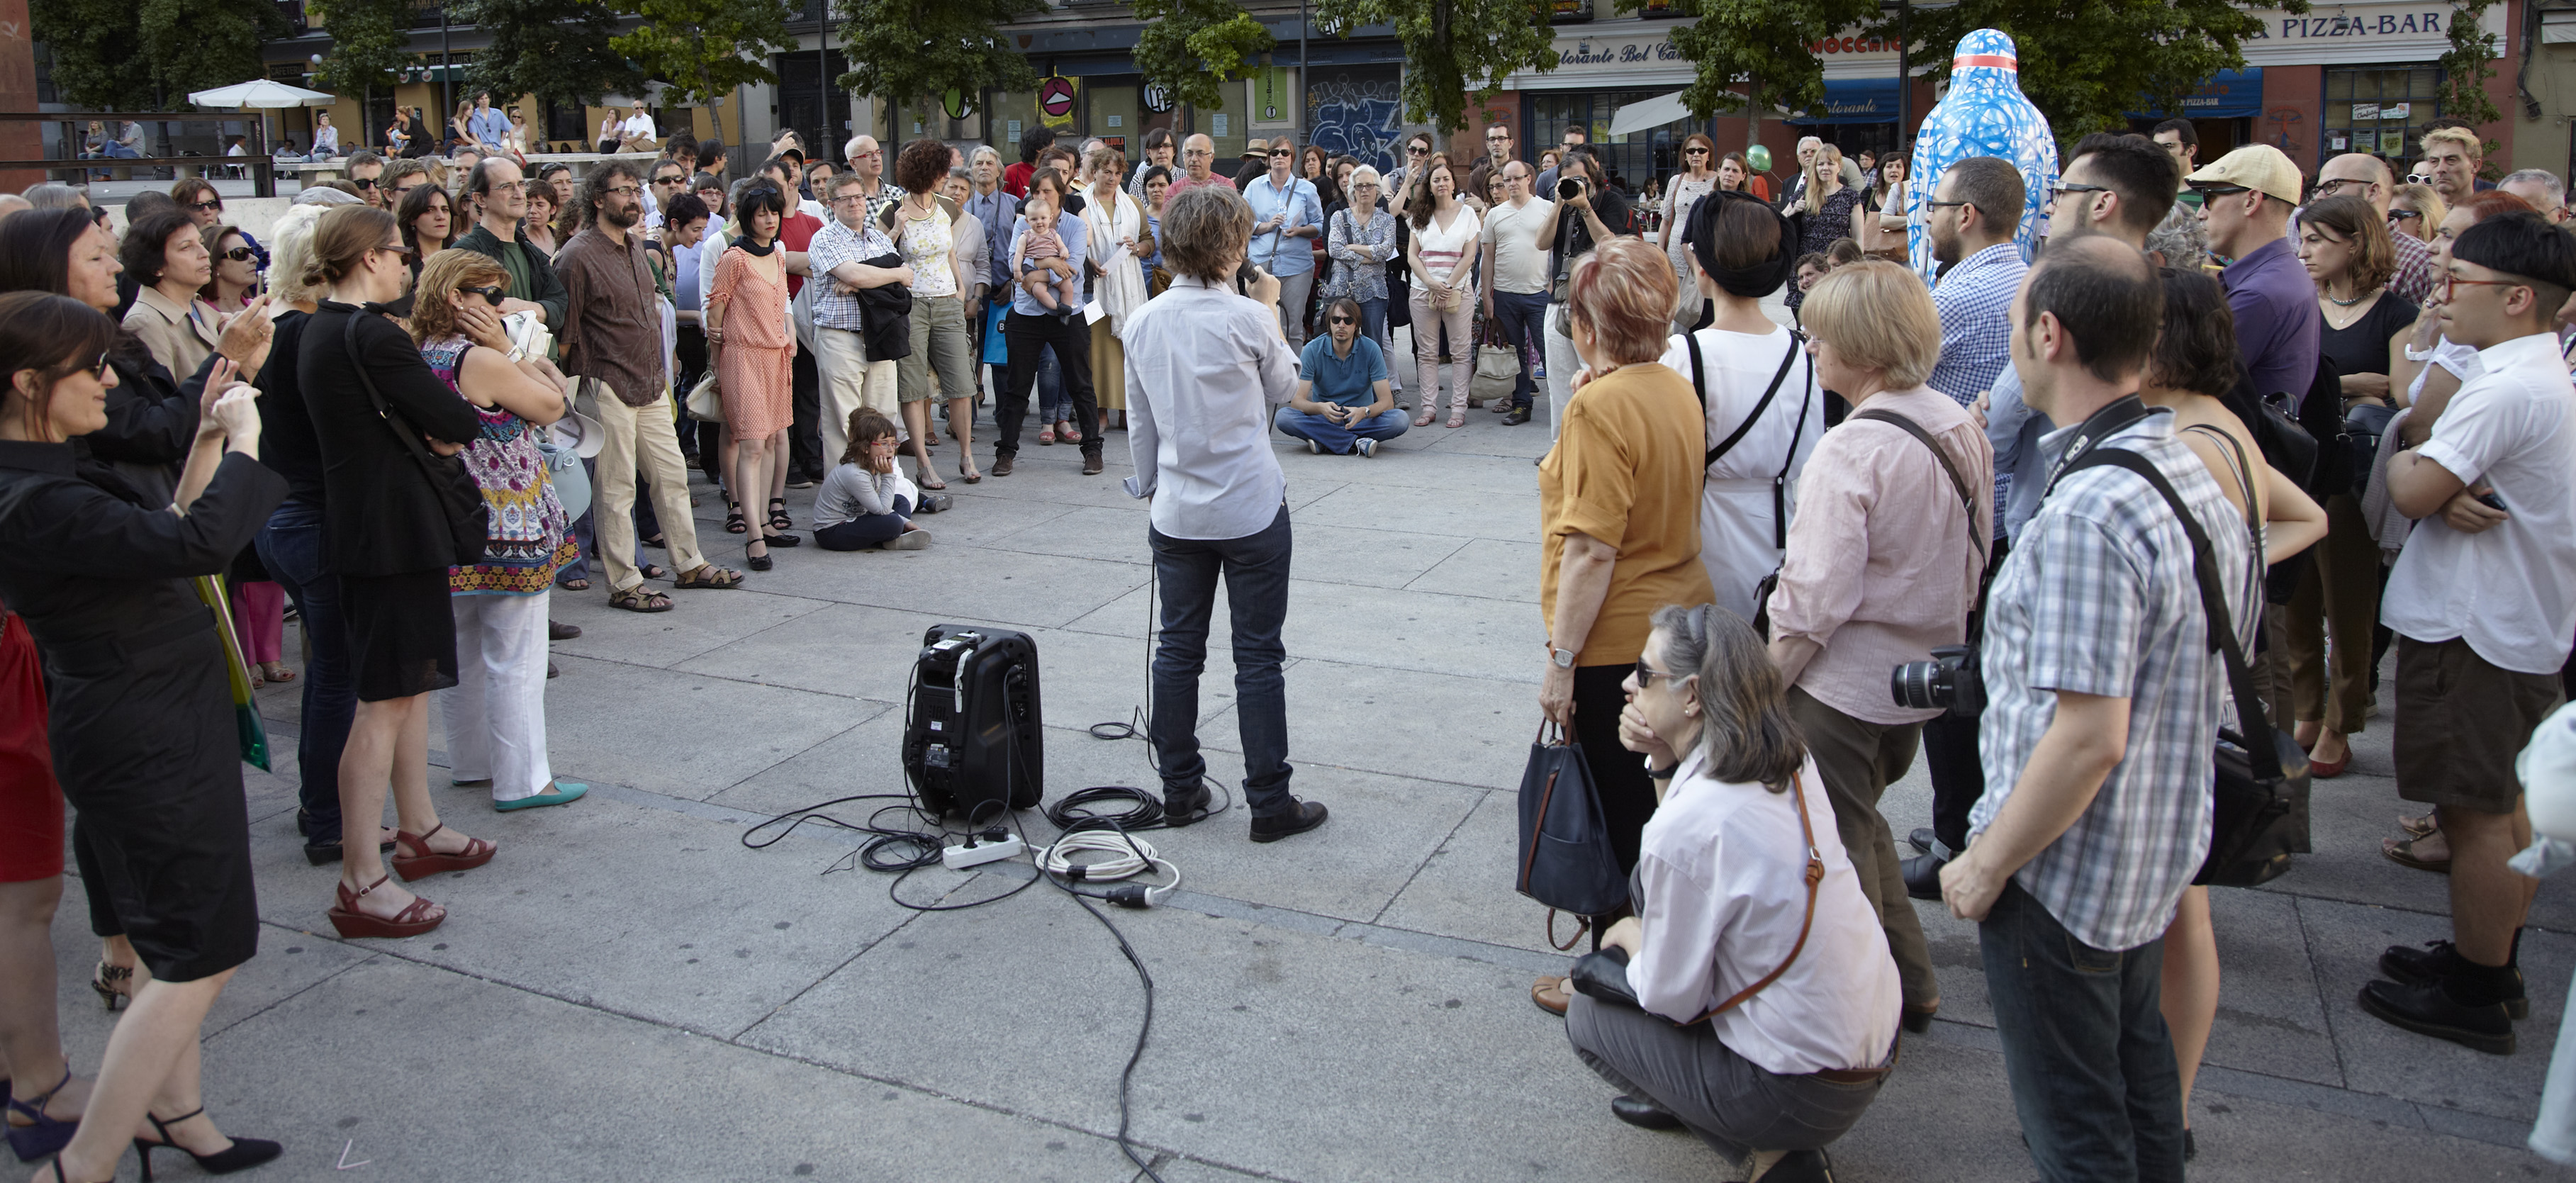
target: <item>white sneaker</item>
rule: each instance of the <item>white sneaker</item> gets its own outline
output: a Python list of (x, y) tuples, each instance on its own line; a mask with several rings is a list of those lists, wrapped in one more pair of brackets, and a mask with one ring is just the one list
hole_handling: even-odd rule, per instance
[(1325, 450), (1322, 446), (1319, 441), (1309, 438), (1306, 442), (1311, 454), (1320, 455), (1325, 454)]
[(1355, 439), (1354, 454), (1363, 457), (1373, 457), (1377, 449), (1378, 441), (1372, 438), (1364, 438)]
[(915, 530), (905, 532), (881, 544), (881, 549), (892, 551), (907, 551), (925, 549), (930, 546), (932, 540), (929, 532), (925, 530)]

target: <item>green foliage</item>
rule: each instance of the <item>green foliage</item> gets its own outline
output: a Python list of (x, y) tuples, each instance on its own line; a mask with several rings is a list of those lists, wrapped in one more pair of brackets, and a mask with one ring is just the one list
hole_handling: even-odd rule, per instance
[[(2444, 74), (2440, 101), (2443, 114), (2480, 125), (2498, 121), (2503, 117), (2485, 90), (2485, 82), (2497, 75), (2491, 63), (2496, 51), (2496, 35), (2485, 32), (2479, 22), (2483, 13), (2495, 0), (2461, 0), (2453, 5), (2449, 34), (2450, 49), (2437, 60)], [(2488, 140), (2483, 145), (2483, 157), (2493, 161), (2502, 145)], [(2492, 178), (2501, 175), (2496, 164), (2482, 165), (2482, 173)]]
[(362, 96), (372, 89), (389, 89), (396, 83), (395, 72), (410, 62), (408, 29), (415, 6), (410, 0), (307, 0), (307, 14), (322, 23), (333, 43), (314, 72), (317, 86), (345, 96)]
[(490, 45), (473, 57), (460, 98), (486, 88), (503, 101), (512, 96), (529, 95), (540, 105), (590, 106), (609, 94), (641, 95), (646, 75), (610, 44), (622, 12), (605, 0), (458, 0), (450, 10), (455, 23), (478, 25), (491, 36)]
[(267, 76), (261, 44), (286, 35), (291, 30), (271, 0), (142, 0), (137, 9), (138, 28), (146, 71), (163, 89), (164, 102), (173, 107), (184, 105), (187, 92), (246, 82)]
[(33, 39), (48, 44), (52, 77), (62, 101), (75, 108), (90, 110), (139, 110), (153, 107), (154, 92), (148, 72), (134, 67), (144, 57), (139, 27), (139, 0), (29, 0)]
[(836, 0), (845, 52), (856, 68), (836, 80), (847, 91), (905, 105), (937, 101), (950, 89), (959, 91), (971, 109), (983, 88), (1023, 92), (1035, 88), (1037, 75), (1000, 27), (1014, 19), (1045, 11), (1043, 0)]
[(1317, 0), (1313, 10), (1316, 24), (1346, 31), (1372, 25), (1392, 26), (1405, 58), (1401, 92), (1407, 121), (1426, 122), (1443, 134), (1467, 126), (1471, 89), (1476, 105), (1500, 92), (1507, 76), (1522, 71), (1551, 71), (1559, 63), (1545, 5), (1530, 0)]
[[(1891, 18), (1874, 31), (1906, 38), (1916, 62), (1934, 62), (1934, 78), (1947, 78), (1951, 51), (1961, 37), (1980, 28), (1997, 28), (2015, 39), (2021, 91), (2039, 108), (2062, 143), (2069, 144), (2089, 132), (2123, 130), (2130, 110), (2181, 111), (2185, 97), (2213, 74), (2245, 65), (2240, 43), (2262, 31), (2262, 21), (2227, 0), (1964, 0), (1953, 7), (1912, 9), (1910, 18)], [(2277, 6), (2293, 14), (2308, 12), (2308, 0), (2285, 0)]]
[[(1738, 80), (1749, 82), (1761, 102), (1799, 113), (1823, 101), (1824, 86), (1820, 60), (1808, 46), (1829, 37), (1838, 37), (1879, 15), (1878, 0), (1677, 0), (1675, 14), (1696, 20), (1670, 34), (1676, 52), (1696, 65), (1696, 76), (1683, 101), (1698, 118), (1745, 108), (1749, 98), (1728, 89)], [(1623, 11), (1637, 7), (1636, 0), (1619, 0)], [(1758, 121), (1762, 108), (1754, 107), (1752, 117)]]
[(1246, 75), (1247, 61), (1271, 49), (1276, 39), (1233, 0), (1135, 0), (1133, 11), (1143, 26), (1133, 56), (1146, 83), (1162, 85), (1176, 101), (1205, 109), (1223, 108), (1223, 83)]
[(772, 54), (795, 45), (787, 30), (787, 9), (775, 0), (638, 0), (636, 10), (644, 22), (629, 33), (611, 38), (610, 47), (639, 63), (648, 75), (667, 83), (683, 101), (703, 105), (731, 95), (737, 86), (778, 81), (768, 63)]

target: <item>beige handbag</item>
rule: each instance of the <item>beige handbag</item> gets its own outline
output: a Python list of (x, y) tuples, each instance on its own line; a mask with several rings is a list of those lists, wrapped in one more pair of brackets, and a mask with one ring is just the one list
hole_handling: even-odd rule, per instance
[(686, 412), (691, 419), (701, 422), (717, 423), (722, 421), (722, 404), (715, 371), (711, 368), (690, 391), (685, 400)]

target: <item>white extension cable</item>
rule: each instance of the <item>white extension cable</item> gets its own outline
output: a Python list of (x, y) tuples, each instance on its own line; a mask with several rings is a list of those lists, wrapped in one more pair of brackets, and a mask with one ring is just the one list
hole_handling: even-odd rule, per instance
[[(1151, 844), (1113, 829), (1080, 829), (1066, 834), (1034, 856), (1038, 867), (1047, 874), (1068, 878), (1079, 865), (1083, 881), (1099, 883), (1129, 879), (1153, 869), (1169, 875), (1169, 882), (1144, 886), (1151, 901), (1158, 904), (1180, 885), (1182, 877), (1176, 865), (1160, 857)], [(1070, 857), (1081, 852), (1103, 856), (1077, 863)]]

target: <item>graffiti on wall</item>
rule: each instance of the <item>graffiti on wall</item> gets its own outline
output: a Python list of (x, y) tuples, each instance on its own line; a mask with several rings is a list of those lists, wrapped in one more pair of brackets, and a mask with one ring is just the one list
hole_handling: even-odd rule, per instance
[(1349, 155), (1386, 173), (1398, 165), (1402, 110), (1399, 79), (1394, 71), (1350, 70), (1326, 77), (1319, 75), (1308, 90), (1310, 142), (1336, 155)]

